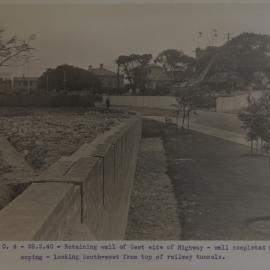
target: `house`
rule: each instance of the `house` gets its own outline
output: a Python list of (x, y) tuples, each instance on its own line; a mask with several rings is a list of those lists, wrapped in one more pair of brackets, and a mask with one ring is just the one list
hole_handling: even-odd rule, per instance
[(149, 64), (146, 66), (146, 70), (145, 87), (147, 90), (156, 90), (169, 85), (172, 81), (162, 67), (158, 65), (155, 63), (151, 64)]
[(0, 94), (8, 94), (12, 92), (12, 87), (13, 89), (12, 82), (12, 74), (8, 72), (1, 72), (0, 75)]
[(23, 76), (21, 77), (14, 77), (13, 85), (14, 89), (15, 92), (19, 94), (26, 93), (32, 93), (37, 91), (38, 89), (38, 78), (36, 77), (27, 77)]
[(7, 78), (0, 78), (0, 94), (8, 94), (12, 92), (12, 80)]
[[(99, 68), (94, 68), (91, 66), (89, 66), (88, 71), (97, 76), (97, 77), (101, 83), (101, 88), (105, 90), (108, 89), (117, 89), (118, 87), (118, 78), (117, 73), (115, 73), (105, 68), (103, 64), (102, 65), (101, 63)], [(119, 88), (123, 88), (124, 80), (123, 76), (121, 74), (119, 77)]]

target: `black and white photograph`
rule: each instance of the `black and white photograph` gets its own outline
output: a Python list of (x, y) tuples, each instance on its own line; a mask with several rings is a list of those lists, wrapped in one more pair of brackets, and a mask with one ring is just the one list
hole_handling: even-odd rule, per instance
[(49, 1), (22, 3), (16, 1), (0, 3), (0, 241), (78, 241), (121, 240), (231, 240), (235, 241), (270, 240), (270, 4), (262, 3), (203, 2), (183, 3), (176, 1), (165, 1), (158, 3), (129, 1), (116, 3), (102, 0), (98, 3)]

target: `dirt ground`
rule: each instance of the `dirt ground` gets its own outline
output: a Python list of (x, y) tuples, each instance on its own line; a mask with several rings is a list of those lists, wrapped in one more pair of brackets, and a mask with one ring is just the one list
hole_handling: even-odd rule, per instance
[[(18, 109), (8, 108), (4, 109), (0, 109), (0, 135), (4, 136), (29, 163), (35, 170), (44, 170), (62, 156), (71, 154), (81, 146), (84, 142), (90, 142), (100, 133), (104, 132), (120, 122), (128, 118), (129, 115), (127, 113), (99, 111), (82, 109)], [(0, 173), (5, 169), (0, 167)]]

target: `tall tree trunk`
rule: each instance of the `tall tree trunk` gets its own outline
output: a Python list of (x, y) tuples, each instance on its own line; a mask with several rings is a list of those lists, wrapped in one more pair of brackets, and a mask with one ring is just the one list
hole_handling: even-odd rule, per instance
[(180, 114), (180, 110), (177, 111), (176, 125), (176, 126), (178, 130), (179, 118)]
[(185, 120), (186, 114), (186, 110), (184, 105), (183, 109), (183, 113), (182, 122), (182, 129), (184, 129)]
[(190, 129), (190, 111), (188, 110), (187, 116), (188, 130)]

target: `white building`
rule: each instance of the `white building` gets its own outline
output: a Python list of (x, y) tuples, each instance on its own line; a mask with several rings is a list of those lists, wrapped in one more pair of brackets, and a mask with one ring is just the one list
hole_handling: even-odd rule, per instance
[(14, 77), (13, 84), (14, 91), (19, 94), (22, 93), (29, 93), (36, 92), (38, 89), (38, 78), (36, 77), (27, 77), (24, 76), (20, 77)]

